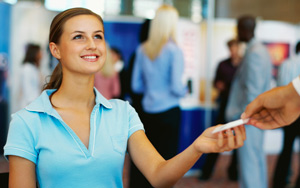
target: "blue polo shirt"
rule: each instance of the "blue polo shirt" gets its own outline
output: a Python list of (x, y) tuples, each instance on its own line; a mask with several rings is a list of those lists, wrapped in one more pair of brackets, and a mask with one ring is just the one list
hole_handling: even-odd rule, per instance
[(82, 188), (86, 187), (91, 188), (106, 188), (123, 187), (122, 181), (123, 165), (129, 137), (137, 130), (144, 130), (143, 125), (134, 109), (126, 102), (115, 99), (107, 101), (95, 88), (96, 102), (90, 118), (90, 132), (89, 145), (88, 150), (72, 129), (65, 123), (57, 112), (52, 106), (48, 97), (56, 90), (45, 90), (38, 98), (25, 108), (18, 112), (12, 115), (12, 120), (10, 124), (7, 142), (4, 148), (4, 156), (14, 155), (22, 157), (31, 161), (36, 164), (36, 171), (37, 179), (41, 188)]

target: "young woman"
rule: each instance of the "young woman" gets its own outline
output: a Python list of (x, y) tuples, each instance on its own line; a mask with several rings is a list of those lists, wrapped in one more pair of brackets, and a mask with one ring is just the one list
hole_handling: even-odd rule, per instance
[(107, 101), (94, 87), (94, 75), (103, 66), (106, 56), (103, 22), (100, 16), (86, 9), (80, 8), (73, 8), (60, 13), (54, 19), (50, 28), (49, 45), (52, 55), (60, 61), (53, 73), (49, 83), (39, 98), (20, 111), (14, 114), (10, 125), (8, 138), (5, 148), (5, 155), (9, 160), (10, 169), (9, 182), (11, 188), (29, 188), (36, 187), (36, 180), (40, 187), (53, 187), (57, 188), (64, 187), (80, 188), (85, 187), (122, 187), (122, 174), (125, 154), (127, 150), (136, 165), (151, 183), (155, 187), (169, 187), (175, 184), (193, 165), (203, 153), (212, 152), (222, 152), (242, 146), (245, 138), (245, 132), (243, 126), (234, 128), (235, 135), (230, 131), (218, 134), (211, 133), (215, 127), (209, 128), (200, 136), (186, 150), (169, 160), (162, 158), (149, 141), (144, 133), (143, 126), (134, 109), (126, 102), (114, 99)]

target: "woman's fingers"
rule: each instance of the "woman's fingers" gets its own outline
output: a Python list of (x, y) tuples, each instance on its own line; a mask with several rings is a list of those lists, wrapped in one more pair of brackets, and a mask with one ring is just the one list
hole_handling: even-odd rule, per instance
[(243, 146), (244, 138), (243, 138), (244, 136), (242, 132), (242, 128), (240, 125), (239, 127), (235, 127), (234, 129), (235, 133), (236, 137), (235, 135), (236, 143), (236, 147), (240, 147)]
[(218, 134), (218, 142), (219, 152), (228, 151), (241, 147), (244, 143), (244, 141), (246, 138), (246, 134), (244, 125), (236, 127), (235, 128), (226, 130), (219, 133)]
[(218, 133), (217, 134), (217, 140), (214, 151), (212, 152), (220, 152), (229, 151), (240, 147), (243, 146), (244, 142), (244, 141), (246, 138), (246, 134), (244, 125), (242, 125), (231, 129), (225, 130)]
[(223, 147), (224, 141), (223, 131), (221, 132), (219, 132), (218, 135), (218, 147), (221, 148)]
[(245, 125), (241, 125), (240, 127), (239, 125), (240, 133), (241, 131), (243, 141), (246, 140), (246, 134)]
[(230, 148), (234, 148), (235, 146), (235, 139), (233, 134), (232, 129), (228, 129), (227, 131), (226, 129), (227, 140), (228, 144), (226, 145)]

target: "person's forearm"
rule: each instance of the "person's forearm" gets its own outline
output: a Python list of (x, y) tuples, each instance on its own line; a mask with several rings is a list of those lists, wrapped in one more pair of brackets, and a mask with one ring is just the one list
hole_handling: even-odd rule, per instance
[(200, 157), (201, 157), (202, 153), (199, 153), (195, 148), (194, 143), (189, 146), (189, 147), (179, 154), (172, 158), (166, 161), (162, 162), (160, 166), (157, 169), (155, 173), (156, 174), (155, 179), (152, 183), (152, 186), (159, 188), (171, 187), (195, 164)]
[(291, 81), (291, 83), (287, 84), (289, 85), (283, 86), (287, 89), (283, 90), (285, 96), (287, 100), (291, 100), (291, 102), (292, 102), (300, 108), (300, 96), (297, 92), (295, 88), (292, 83)]

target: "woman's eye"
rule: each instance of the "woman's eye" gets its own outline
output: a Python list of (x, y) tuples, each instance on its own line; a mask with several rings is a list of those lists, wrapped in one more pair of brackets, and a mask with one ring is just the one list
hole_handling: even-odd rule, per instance
[(101, 39), (104, 38), (100, 35), (95, 35), (94, 38), (97, 39)]
[(79, 39), (83, 38), (82, 35), (77, 35), (72, 39)]

